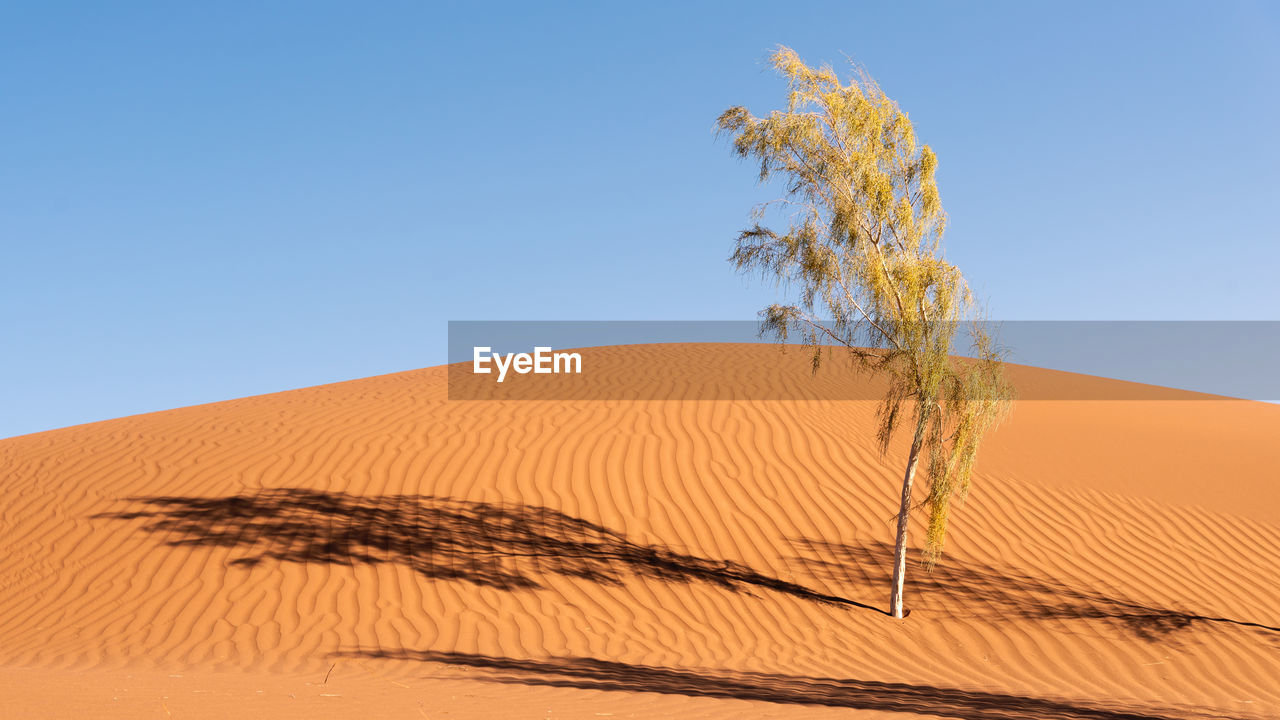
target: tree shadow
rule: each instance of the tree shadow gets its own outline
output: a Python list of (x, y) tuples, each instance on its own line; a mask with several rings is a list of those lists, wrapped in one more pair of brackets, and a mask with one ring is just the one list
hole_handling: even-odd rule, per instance
[[(547, 576), (557, 575), (617, 586), (630, 576), (682, 583), (705, 583), (734, 592), (771, 591), (818, 603), (885, 612), (858, 598), (860, 593), (879, 593), (889, 586), (893, 548), (888, 543), (834, 544), (811, 540), (795, 541), (809, 552), (791, 560), (824, 587), (844, 588), (836, 595), (762, 573), (743, 563), (699, 557), (662, 546), (637, 544), (615, 530), (541, 506), (487, 503), (421, 495), (361, 496), (304, 489), (277, 489), (222, 497), (131, 497), (146, 508), (95, 515), (120, 520), (146, 520), (144, 531), (168, 535), (168, 546), (222, 546), (242, 552), (231, 564), (248, 567), (262, 562), (400, 564), (426, 577), (458, 581), (510, 591), (539, 589)], [(907, 574), (907, 599), (915, 598), (917, 611), (936, 607), (953, 616), (1034, 619), (1093, 619), (1112, 623), (1151, 642), (1198, 624), (1229, 625), (1280, 634), (1280, 628), (1140, 602), (1093, 588), (1083, 589), (1052, 578), (1036, 577), (1012, 568), (962, 561), (950, 556), (931, 573), (919, 570)]]
[(757, 572), (743, 563), (697, 557), (664, 547), (634, 543), (616, 531), (546, 507), (515, 504), (497, 504), (419, 495), (360, 496), (303, 489), (274, 489), (253, 494), (222, 497), (130, 497), (149, 509), (95, 515), (120, 520), (146, 519), (145, 531), (170, 535), (169, 546), (216, 546), (244, 550), (248, 553), (231, 564), (252, 566), (267, 560), (298, 563), (393, 563), (403, 565), (426, 577), (460, 581), (510, 591), (540, 588), (539, 578), (552, 574), (617, 586), (628, 575), (680, 583), (702, 582), (740, 593), (760, 588), (819, 603), (879, 609)]
[(920, 714), (972, 720), (1005, 720), (1035, 718), (1042, 720), (1171, 720), (1209, 716), (1186, 708), (1124, 709), (1099, 704), (922, 685), (764, 673), (677, 669), (629, 664), (574, 656), (547, 660), (526, 660), (461, 653), (403, 650), (336, 653), (336, 656), (439, 663), (490, 670), (494, 673), (477, 679), (489, 682), (609, 691), (646, 692), (691, 696)]
[[(1280, 634), (1280, 628), (1258, 623), (1211, 616), (1137, 601), (1098, 590), (1076, 587), (1056, 579), (1032, 576), (1012, 568), (958, 560), (948, 556), (930, 572), (922, 569), (906, 574), (905, 595), (927, 605), (944, 608), (947, 613), (962, 617), (1024, 618), (1034, 620), (1071, 619), (1093, 619), (1115, 624), (1147, 641), (1153, 641), (1198, 624), (1224, 624)], [(815, 577), (840, 585), (884, 587), (890, 582), (894, 547), (886, 543), (838, 544), (802, 539), (796, 544), (811, 551), (806, 556), (792, 559)]]

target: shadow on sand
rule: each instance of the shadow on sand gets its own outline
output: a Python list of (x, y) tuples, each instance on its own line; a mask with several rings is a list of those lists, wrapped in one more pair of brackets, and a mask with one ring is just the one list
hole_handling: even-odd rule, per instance
[[(550, 574), (617, 586), (628, 576), (683, 583), (705, 583), (736, 592), (772, 591), (809, 601), (885, 613), (866, 600), (889, 587), (892, 547), (887, 544), (840, 545), (813, 541), (796, 541), (806, 554), (789, 561), (822, 587), (840, 588), (840, 596), (764, 574), (740, 562), (699, 557), (661, 546), (637, 544), (615, 530), (545, 507), (516, 504), (497, 504), (419, 495), (360, 496), (303, 489), (277, 489), (225, 497), (131, 497), (144, 508), (95, 516), (124, 520), (146, 519), (144, 530), (167, 536), (170, 546), (212, 546), (232, 548), (243, 554), (231, 564), (250, 566), (266, 561), (302, 563), (396, 563), (427, 577), (459, 581), (511, 591), (540, 588)], [(920, 570), (908, 573), (907, 599), (920, 609), (969, 618), (1096, 619), (1111, 622), (1145, 639), (1154, 640), (1199, 623), (1225, 624), (1276, 633), (1280, 628), (1147, 604), (1002, 567), (971, 563), (948, 557), (931, 573)]]
[(460, 653), (403, 651), (343, 652), (335, 656), (438, 663), (484, 669), (493, 673), (476, 678), (487, 682), (610, 691), (647, 692), (690, 696), (908, 713), (974, 720), (1036, 719), (1043, 720), (1169, 720), (1209, 716), (1194, 711), (1164, 708), (1150, 710), (1117, 708), (1096, 704), (911, 684), (756, 673), (663, 668), (575, 657), (540, 660), (525, 660)]
[[(1279, 633), (1279, 628), (1258, 623), (1211, 616), (1139, 602), (1093, 589), (1079, 588), (1055, 579), (1032, 576), (1012, 568), (963, 561), (947, 556), (930, 573), (920, 569), (907, 574), (904, 596), (957, 617), (1020, 618), (1035, 620), (1070, 619), (1095, 619), (1112, 623), (1148, 641), (1153, 641), (1196, 624), (1222, 624)], [(889, 586), (894, 548), (885, 542), (848, 545), (802, 540), (795, 545), (808, 551), (791, 561), (816, 578), (830, 582), (835, 586), (881, 588)]]
[(417, 495), (360, 496), (300, 489), (280, 489), (227, 497), (130, 497), (148, 509), (97, 515), (120, 520), (146, 519), (145, 531), (167, 534), (169, 546), (216, 546), (240, 549), (249, 554), (231, 562), (236, 565), (252, 565), (268, 560), (299, 563), (397, 563), (427, 577), (461, 581), (506, 590), (541, 588), (539, 579), (551, 573), (616, 586), (628, 575), (680, 583), (703, 582), (740, 593), (760, 588), (820, 603), (878, 609), (763, 574), (740, 562), (702, 558), (659, 546), (638, 544), (607, 528), (546, 507), (487, 503)]

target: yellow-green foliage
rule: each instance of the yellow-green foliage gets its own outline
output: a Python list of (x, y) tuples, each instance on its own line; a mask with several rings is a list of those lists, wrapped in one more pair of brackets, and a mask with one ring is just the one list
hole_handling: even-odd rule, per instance
[[(926, 450), (929, 524), (924, 560), (930, 568), (942, 551), (951, 503), (964, 497), (982, 437), (1007, 411), (1010, 394), (992, 340), (977, 324), (971, 325), (975, 362), (952, 359), (952, 343), (961, 322), (973, 318), (973, 299), (961, 272), (942, 257), (941, 242), (946, 223), (935, 179), (938, 158), (928, 146), (919, 144), (907, 114), (861, 69), (846, 85), (829, 66), (810, 68), (790, 48), (780, 47), (770, 58), (790, 87), (786, 109), (758, 118), (742, 107), (732, 107), (718, 118), (718, 130), (729, 135), (736, 155), (760, 162), (760, 180), (785, 179), (785, 197), (757, 210), (755, 224), (740, 234), (731, 260), (740, 271), (755, 270), (799, 289), (799, 303), (773, 305), (762, 312), (764, 328), (784, 340), (797, 330), (812, 350), (815, 371), (822, 360), (822, 347), (837, 344), (848, 348), (865, 368), (885, 374), (891, 382), (879, 409), (878, 439), (884, 452), (909, 407), (915, 427), (911, 458)], [(791, 220), (781, 234), (759, 223), (770, 204), (779, 204)], [(830, 321), (819, 321), (818, 312), (828, 313)]]

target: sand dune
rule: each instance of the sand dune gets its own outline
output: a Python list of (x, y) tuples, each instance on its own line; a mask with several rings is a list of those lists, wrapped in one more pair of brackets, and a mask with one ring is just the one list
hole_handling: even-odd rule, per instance
[[(813, 399), (700, 401), (696, 384), (657, 400), (449, 401), (444, 366), (102, 422), (0, 441), (0, 683), (14, 717), (226, 717), (230, 708), (263, 717), (755, 717), (904, 716), (1077, 718), (1280, 717), (1280, 495), (1276, 491), (1280, 406), (1173, 394), (1127, 400), (1021, 401), (980, 458), (973, 494), (956, 516), (942, 565), (909, 576), (906, 621), (885, 616), (892, 519), (903, 452), (881, 457), (873, 446), (873, 403)], [(810, 376), (805, 356), (762, 345), (668, 345), (588, 349), (584, 365), (635, 380), (657, 364), (703, 369), (729, 384), (834, 382)], [(1015, 383), (1079, 385), (1112, 381), (1014, 367)]]

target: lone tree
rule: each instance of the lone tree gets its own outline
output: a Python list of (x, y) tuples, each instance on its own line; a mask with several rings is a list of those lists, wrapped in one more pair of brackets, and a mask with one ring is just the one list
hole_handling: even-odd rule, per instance
[[(742, 107), (729, 108), (717, 120), (718, 131), (730, 135), (737, 156), (760, 161), (760, 182), (779, 176), (786, 180), (784, 197), (756, 208), (754, 225), (740, 233), (731, 260), (740, 272), (757, 272), (800, 291), (797, 304), (775, 304), (762, 311), (762, 331), (785, 341), (794, 331), (812, 351), (815, 373), (828, 346), (846, 347), (860, 368), (885, 376), (889, 386), (878, 408), (878, 439), (882, 454), (908, 415), (913, 432), (903, 480), (897, 522), (890, 614), (902, 618), (908, 528), (917, 466), (924, 455), (928, 528), (922, 561), (930, 570), (942, 554), (951, 504), (965, 497), (981, 439), (1008, 411), (1011, 396), (993, 340), (978, 323), (969, 323), (972, 359), (951, 358), (952, 345), (962, 322), (975, 319), (973, 297), (960, 271), (943, 258), (940, 244), (946, 221), (935, 180), (936, 156), (927, 145), (919, 145), (907, 115), (860, 67), (846, 85), (829, 66), (810, 68), (788, 47), (779, 47), (770, 60), (790, 86), (786, 109), (759, 119)], [(781, 233), (759, 223), (774, 204), (786, 209), (787, 228)]]

